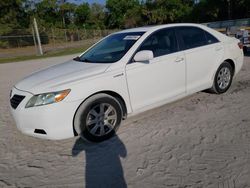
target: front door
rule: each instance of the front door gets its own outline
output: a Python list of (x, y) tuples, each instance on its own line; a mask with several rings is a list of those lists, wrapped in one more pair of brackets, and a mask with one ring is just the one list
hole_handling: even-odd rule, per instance
[(172, 98), (178, 95), (185, 93), (185, 59), (183, 53), (178, 51), (178, 47), (174, 29), (169, 28), (158, 31), (154, 33), (146, 39), (141, 46), (137, 51), (145, 50), (149, 50), (153, 51), (154, 57), (153, 59), (147, 62), (132, 62), (126, 65), (126, 71), (127, 81), (131, 104), (134, 112), (142, 108), (159, 103)]

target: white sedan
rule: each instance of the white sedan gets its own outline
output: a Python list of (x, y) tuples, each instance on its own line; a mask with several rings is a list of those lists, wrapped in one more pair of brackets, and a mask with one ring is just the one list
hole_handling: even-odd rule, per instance
[(243, 62), (243, 55), (242, 46), (237, 39), (228, 37), (214, 30), (198, 24), (171, 24), (166, 25), (143, 27), (125, 30), (107, 36), (70, 62), (63, 63), (32, 74), (19, 82), (12, 88), (10, 99), (11, 110), (19, 130), (26, 134), (37, 137), (49, 139), (63, 139), (79, 135), (91, 141), (99, 142), (109, 138), (114, 134), (123, 119), (130, 115), (138, 113), (168, 103), (199, 91), (209, 89), (213, 92), (219, 94), (226, 92), (229, 88), (233, 78), (241, 69)]

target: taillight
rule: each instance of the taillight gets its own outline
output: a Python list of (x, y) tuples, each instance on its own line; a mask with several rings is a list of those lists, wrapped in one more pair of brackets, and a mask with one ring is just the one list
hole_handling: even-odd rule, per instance
[(243, 49), (243, 45), (240, 41), (238, 44), (238, 45), (240, 49)]

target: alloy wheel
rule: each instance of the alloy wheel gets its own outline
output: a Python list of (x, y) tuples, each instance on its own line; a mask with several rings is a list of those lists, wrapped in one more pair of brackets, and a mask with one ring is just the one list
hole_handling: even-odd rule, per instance
[(223, 90), (228, 87), (228, 86), (230, 83), (231, 77), (231, 73), (229, 68), (227, 67), (223, 67), (219, 72), (217, 78), (217, 83), (219, 88)]
[(114, 128), (117, 120), (117, 113), (115, 109), (111, 104), (105, 103), (100, 103), (92, 107), (87, 115), (86, 122), (86, 127), (88, 131), (88, 132), (94, 136), (102, 136), (106, 135), (111, 132)]

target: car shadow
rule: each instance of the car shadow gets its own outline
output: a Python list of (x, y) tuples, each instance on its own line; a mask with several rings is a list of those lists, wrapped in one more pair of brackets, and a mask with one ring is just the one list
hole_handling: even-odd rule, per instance
[(125, 158), (127, 154), (126, 147), (122, 142), (117, 135), (110, 139), (101, 143), (91, 143), (84, 141), (80, 138), (77, 139), (72, 149), (72, 156), (74, 157), (78, 155), (84, 151), (85, 155), (86, 162), (85, 169), (85, 188), (100, 188), (113, 187), (126, 188), (127, 186), (124, 178), (123, 169), (121, 164), (120, 157)]

